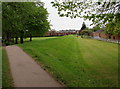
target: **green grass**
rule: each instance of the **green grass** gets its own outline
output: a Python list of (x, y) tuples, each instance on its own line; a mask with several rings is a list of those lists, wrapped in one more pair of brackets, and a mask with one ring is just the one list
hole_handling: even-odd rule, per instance
[(111, 43), (95, 40), (92, 39), (78, 38), (75, 36), (65, 36), (61, 37), (53, 37), (55, 38), (50, 37), (34, 38), (32, 42), (27, 42), (23, 44), (19, 44), (20, 48), (21, 47), (36, 60), (46, 69), (58, 80), (65, 84), (66, 86), (71, 87), (116, 87), (118, 82), (118, 45), (113, 43)]
[(2, 87), (2, 47), (0, 47), (0, 87)]
[(5, 49), (3, 47), (2, 52), (2, 87), (13, 87), (13, 83), (12, 78), (10, 71), (8, 59)]

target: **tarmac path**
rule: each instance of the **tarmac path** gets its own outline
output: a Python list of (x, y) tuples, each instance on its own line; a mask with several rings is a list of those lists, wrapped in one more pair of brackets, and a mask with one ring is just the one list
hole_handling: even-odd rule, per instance
[(63, 87), (62, 85), (55, 80), (54, 79), (54, 78), (50, 75), (37, 64), (32, 57), (31, 57), (23, 51), (20, 47), (14, 45), (12, 46), (6, 46), (6, 50), (9, 60), (11, 72), (13, 78), (14, 86), (15, 87)]

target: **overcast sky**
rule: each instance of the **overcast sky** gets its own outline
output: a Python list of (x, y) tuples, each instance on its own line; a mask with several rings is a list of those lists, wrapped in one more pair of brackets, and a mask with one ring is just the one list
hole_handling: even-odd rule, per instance
[(56, 8), (52, 7), (52, 4), (50, 2), (55, 0), (40, 0), (45, 3), (45, 8), (47, 8), (47, 10), (49, 14), (49, 15), (48, 19), (53, 26), (51, 26), (51, 29), (59, 30), (74, 29), (79, 30), (81, 27), (83, 22), (85, 22), (85, 24), (89, 27), (90, 27), (90, 23), (92, 22), (88, 21), (84, 21), (84, 19), (80, 18), (70, 19), (72, 18), (66, 17), (59, 17), (58, 13)]

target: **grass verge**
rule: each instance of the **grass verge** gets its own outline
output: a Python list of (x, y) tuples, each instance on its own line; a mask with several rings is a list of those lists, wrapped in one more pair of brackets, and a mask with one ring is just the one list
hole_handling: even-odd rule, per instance
[(0, 87), (2, 87), (2, 47), (0, 45)]
[(2, 48), (2, 85), (3, 89), (5, 87), (13, 87), (13, 83), (12, 78), (10, 71), (8, 59), (5, 48)]

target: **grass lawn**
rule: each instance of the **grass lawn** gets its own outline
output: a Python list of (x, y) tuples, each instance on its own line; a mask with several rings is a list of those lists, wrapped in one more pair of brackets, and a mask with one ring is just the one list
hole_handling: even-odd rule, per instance
[(77, 36), (72, 36), (54, 37), (48, 37), (34, 38), (32, 42), (27, 42), (23, 44), (19, 44), (20, 48), (21, 47), (36, 60), (46, 69), (58, 80), (65, 84), (66, 86), (71, 87), (116, 87), (118, 82), (118, 46), (117, 44), (100, 41), (91, 39), (79, 38), (75, 37)]
[(13, 85), (12, 79), (9, 67), (8, 57), (7, 57), (5, 49), (3, 47), (2, 52), (2, 87), (12, 87)]

